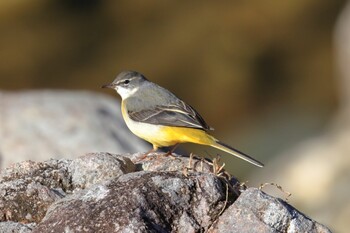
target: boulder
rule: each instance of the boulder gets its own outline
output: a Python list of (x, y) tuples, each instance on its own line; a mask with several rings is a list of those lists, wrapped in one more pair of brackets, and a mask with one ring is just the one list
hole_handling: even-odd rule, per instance
[(145, 157), (142, 153), (132, 154), (90, 153), (75, 159), (54, 159), (43, 162), (35, 162), (27, 161), (15, 164), (0, 173), (0, 232), (164, 232), (331, 232), (327, 228), (311, 219), (280, 199), (271, 196), (255, 188), (248, 188), (223, 171), (213, 172), (213, 165), (205, 160), (176, 156), (166, 156), (162, 153), (153, 153)]
[(86, 153), (93, 152), (107, 151), (117, 153), (125, 153), (141, 151), (148, 151), (150, 147), (144, 142), (131, 133), (127, 128), (122, 118), (120, 111), (120, 105), (118, 100), (101, 94), (84, 91), (64, 91), (42, 90), (38, 91), (6, 92), (1, 90), (0, 95), (0, 169), (7, 167), (13, 163), (30, 159), (36, 161), (43, 161), (52, 158), (70, 158), (77, 157)]

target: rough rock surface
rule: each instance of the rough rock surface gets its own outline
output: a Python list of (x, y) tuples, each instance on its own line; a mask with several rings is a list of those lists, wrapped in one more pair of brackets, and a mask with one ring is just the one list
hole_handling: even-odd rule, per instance
[[(14, 222), (8, 221), (6, 222), (0, 222), (0, 232), (5, 233), (9, 232), (14, 233), (28, 233), (32, 232), (32, 228), (35, 224), (24, 224), (18, 222)], [(34, 225), (32, 226), (30, 225)]]
[(86, 188), (93, 184), (117, 177), (124, 174), (132, 172), (136, 170), (135, 164), (128, 158), (119, 156), (114, 156), (108, 153), (91, 153), (76, 159), (71, 162), (68, 167), (71, 177), (71, 181), (74, 188)]
[[(245, 188), (235, 179), (226, 174), (216, 175), (211, 172), (212, 164), (194, 158), (172, 157), (159, 153), (152, 154), (145, 158), (140, 154), (128, 155), (124, 156), (106, 153), (91, 153), (73, 160), (51, 160), (44, 162), (32, 162), (28, 161), (16, 164), (1, 172), (0, 177), (0, 232), (141, 232), (327, 232), (331, 231), (307, 217), (283, 201), (268, 195), (255, 188)], [(191, 163), (193, 168), (187, 168)]]
[(243, 233), (247, 232), (319, 232), (326, 233), (330, 232), (326, 227), (320, 224), (317, 224), (313, 221), (285, 202), (281, 200), (268, 195), (256, 188), (249, 188), (241, 193), (238, 199), (228, 208), (224, 212), (210, 230), (209, 232), (239, 232)]
[(0, 169), (10, 166), (10, 164), (30, 159), (36, 161), (42, 161), (54, 158), (71, 158), (79, 156), (89, 152), (96, 152), (105, 151), (121, 153), (143, 151), (148, 151), (150, 147), (145, 143), (139, 139), (128, 130), (121, 116), (119, 101), (111, 98), (106, 95), (83, 91), (59, 91), (46, 90), (42, 91), (7, 92), (0, 90)]
[[(99, 184), (89, 189), (74, 194), (52, 205), (46, 216), (33, 232), (62, 232), (67, 229), (76, 232), (82, 229), (94, 232), (100, 230), (104, 232), (110, 232), (127, 231), (136, 232), (138, 231), (147, 232), (151, 230), (163, 232), (182, 232), (190, 226), (195, 231), (207, 230), (217, 217), (224, 205), (225, 199), (224, 187), (219, 178), (212, 174), (206, 173), (193, 173), (186, 177), (180, 173), (158, 172), (152, 172), (142, 171), (121, 176), (117, 179), (103, 184)], [(87, 213), (81, 217), (77, 217), (77, 213)], [(108, 215), (108, 221), (105, 220)]]

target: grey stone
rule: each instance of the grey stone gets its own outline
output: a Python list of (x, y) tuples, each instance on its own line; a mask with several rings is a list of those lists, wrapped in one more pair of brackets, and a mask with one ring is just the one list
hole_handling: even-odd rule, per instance
[(71, 161), (53, 160), (41, 163), (37, 163), (30, 161), (26, 161), (21, 163), (15, 164), (11, 167), (2, 171), (0, 174), (0, 221), (15, 221), (24, 223), (39, 222), (45, 215), (48, 207), (55, 201), (65, 196), (67, 191), (71, 191), (70, 176), (66, 168)]
[(255, 188), (249, 188), (241, 193), (239, 197), (219, 218), (209, 231), (212, 233), (217, 232), (246, 233), (251, 232), (268, 233), (277, 232), (300, 233), (308, 232), (321, 233), (329, 233), (331, 231), (324, 226), (312, 220), (282, 200), (268, 195), (261, 191)]
[(34, 225), (24, 224), (16, 222), (8, 221), (6, 222), (0, 222), (0, 232), (3, 233), (29, 233), (31, 232)]
[(65, 91), (43, 90), (45, 91), (0, 92), (0, 169), (7, 167), (13, 163), (27, 160), (42, 161), (54, 158), (73, 158), (91, 152), (107, 151), (117, 153), (126, 153), (149, 150), (149, 146), (130, 132), (127, 128), (121, 116), (119, 101), (111, 98), (106, 95), (84, 91)]
[(88, 187), (96, 183), (108, 181), (121, 175), (135, 170), (135, 165), (128, 158), (107, 153), (91, 153), (72, 160), (51, 160), (44, 162), (39, 162), (27, 161), (15, 164), (0, 173), (0, 221), (6, 221), (11, 220), (25, 222), (39, 222), (44, 216), (49, 205), (77, 189)]
[(139, 155), (140, 154), (131, 155), (131, 160), (135, 163), (139, 170), (152, 171), (181, 171), (188, 170), (189, 167), (191, 171), (206, 172), (213, 172), (212, 165), (203, 159), (199, 157), (195, 157), (191, 160), (190, 158), (175, 154), (170, 156), (165, 153), (161, 152), (154, 153), (150, 153), (147, 157), (140, 160), (143, 154)]
[(124, 175), (106, 184), (101, 184), (92, 187), (94, 191), (83, 190), (59, 201), (52, 205), (46, 216), (33, 232), (61, 232), (68, 229), (73, 232), (81, 230), (92, 232), (185, 232), (190, 228), (194, 232), (206, 231), (223, 208), (225, 200), (225, 189), (220, 179), (214, 175), (202, 173), (193, 173), (187, 177), (181, 174), (172, 172), (147, 172), (143, 171)]
[(44, 162), (37, 162), (27, 161), (13, 165), (0, 173), (0, 232), (99, 232), (247, 232), (319, 232), (326, 233), (330, 232), (327, 228), (304, 215), (282, 200), (270, 196), (255, 188), (246, 188), (235, 179), (224, 173), (219, 176), (211, 173), (211, 164), (196, 158), (192, 160), (194, 167), (188, 168), (190, 158), (164, 156), (164, 153), (154, 153), (145, 158), (142, 154), (128, 155), (124, 156), (106, 153), (90, 153), (73, 160), (51, 160)]
[(105, 181), (136, 170), (136, 167), (129, 158), (121, 156), (109, 154), (110, 153), (92, 153), (82, 156), (72, 161), (69, 166), (68, 169), (71, 174), (72, 178), (72, 185), (76, 188), (86, 188), (93, 184)]
[(71, 160), (64, 159), (60, 160), (53, 159), (44, 162), (40, 162), (26, 161), (19, 163), (14, 164), (6, 169), (1, 170), (0, 177), (0, 183), (12, 181), (16, 182), (17, 181), (22, 180), (32, 182), (34, 181), (44, 185), (50, 188), (59, 188), (63, 190), (71, 190), (70, 177), (68, 171), (68, 167), (71, 162)]

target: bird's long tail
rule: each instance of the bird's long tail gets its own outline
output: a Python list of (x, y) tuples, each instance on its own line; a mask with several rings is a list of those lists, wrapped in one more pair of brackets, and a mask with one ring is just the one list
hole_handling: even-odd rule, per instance
[(259, 167), (265, 166), (260, 162), (251, 157), (244, 153), (239, 151), (228, 145), (221, 142), (212, 136), (207, 133), (206, 131), (192, 128), (176, 127), (167, 127), (167, 135), (171, 135), (171, 138), (177, 138), (171, 145), (178, 143), (182, 143), (189, 142), (198, 144), (207, 145), (218, 149), (233, 155), (246, 161)]
[(250, 163), (259, 167), (263, 167), (264, 166), (262, 163), (246, 154), (228, 145), (217, 140), (216, 139), (214, 144), (213, 142), (210, 146), (226, 152), (244, 160)]

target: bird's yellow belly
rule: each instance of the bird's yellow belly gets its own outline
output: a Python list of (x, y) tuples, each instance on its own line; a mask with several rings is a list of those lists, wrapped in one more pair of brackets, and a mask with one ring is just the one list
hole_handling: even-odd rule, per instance
[(176, 127), (159, 125), (137, 122), (130, 119), (127, 113), (122, 106), (122, 114), (125, 121), (128, 127), (134, 134), (143, 139), (149, 142), (157, 147), (165, 147), (174, 145), (178, 143), (184, 143), (188, 142), (206, 145), (211, 145), (213, 141), (213, 137), (209, 135), (204, 131), (199, 129), (180, 127)]

